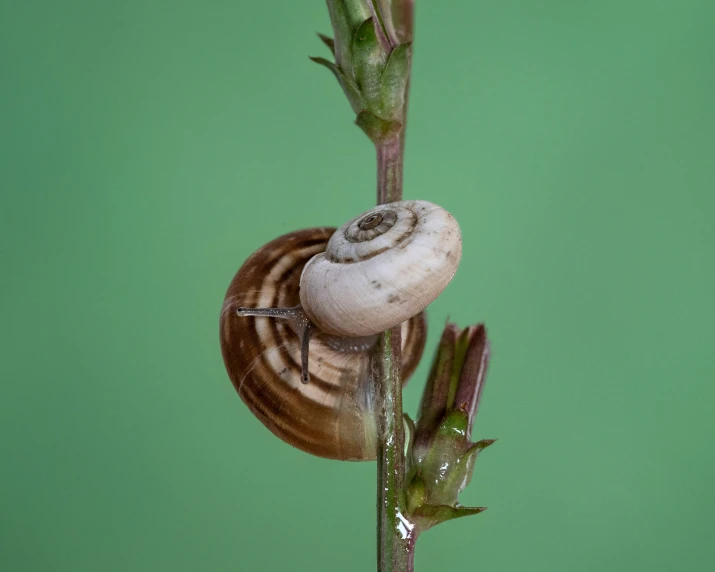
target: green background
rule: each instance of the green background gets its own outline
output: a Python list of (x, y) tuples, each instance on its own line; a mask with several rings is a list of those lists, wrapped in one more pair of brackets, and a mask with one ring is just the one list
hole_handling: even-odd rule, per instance
[[(0, 13), (0, 571), (104, 571), (372, 570), (375, 562), (374, 464), (337, 463), (309, 457), (273, 438), (238, 399), (224, 371), (217, 339), (218, 315), (225, 289), (241, 262), (258, 247), (287, 230), (340, 223), (370, 207), (374, 198), (374, 155), (333, 78), (306, 56), (327, 54), (313, 32), (330, 30), (324, 2), (1, 0)], [(440, 526), (419, 539), (416, 571), (451, 569), (494, 571), (709, 571), (714, 569), (715, 237), (715, 4), (710, 0), (443, 2), (418, 1), (416, 49), (407, 154), (405, 197), (433, 200), (456, 214), (464, 233), (464, 256), (456, 279), (430, 309), (429, 352), (405, 394), (406, 410), (414, 413), (440, 328), (448, 316), (462, 325), (486, 320), (494, 348), (490, 375), (474, 436), (500, 438), (481, 458), (463, 503), (490, 507), (485, 514)]]

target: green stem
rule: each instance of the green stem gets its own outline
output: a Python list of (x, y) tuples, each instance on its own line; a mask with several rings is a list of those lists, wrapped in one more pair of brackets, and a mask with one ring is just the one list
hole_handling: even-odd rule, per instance
[[(381, 335), (373, 361), (378, 424), (377, 486), (378, 540), (378, 572), (413, 572), (414, 538), (411, 524), (406, 517), (404, 492), (405, 488), (405, 437), (402, 406), (401, 327), (397, 326)], [(403, 142), (401, 137), (377, 145), (378, 183), (378, 204), (402, 200)]]
[(402, 412), (401, 383), (400, 328), (396, 327), (384, 333), (380, 337), (375, 363), (377, 385), (378, 419), (379, 440), (377, 462), (378, 477), (377, 496), (378, 528), (378, 572), (408, 572), (411, 532), (411, 524), (404, 518), (404, 455), (405, 439)]

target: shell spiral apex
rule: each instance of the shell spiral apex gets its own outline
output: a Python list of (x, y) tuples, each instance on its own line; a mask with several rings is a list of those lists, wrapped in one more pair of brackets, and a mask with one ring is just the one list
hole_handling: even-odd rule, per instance
[(376, 334), (399, 324), (420, 312), (436, 298), (453, 278), (461, 257), (461, 233), (455, 218), (444, 209), (428, 201), (412, 200), (380, 205), (346, 223), (331, 236), (325, 252), (314, 256), (304, 268), (300, 282), (300, 303), (311, 321), (323, 331), (338, 336), (364, 336)]

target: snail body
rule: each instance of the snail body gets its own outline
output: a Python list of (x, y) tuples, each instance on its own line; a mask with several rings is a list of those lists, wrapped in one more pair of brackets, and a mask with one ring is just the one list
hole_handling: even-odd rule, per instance
[(461, 235), (455, 219), (441, 207), (425, 201), (404, 201), (380, 205), (338, 228), (317, 228), (289, 233), (269, 243), (252, 255), (236, 274), (226, 294), (220, 320), (221, 344), (226, 369), (241, 399), (271, 431), (286, 442), (311, 454), (335, 459), (368, 460), (376, 457), (375, 389), (371, 378), (373, 349), (381, 332), (401, 324), (403, 380), (407, 380), (419, 362), (427, 336), (423, 309), (434, 300), (454, 276), (461, 254)]

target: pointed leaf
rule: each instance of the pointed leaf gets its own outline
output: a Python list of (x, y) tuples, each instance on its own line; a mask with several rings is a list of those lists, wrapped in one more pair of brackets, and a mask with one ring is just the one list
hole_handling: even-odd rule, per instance
[(466, 414), (459, 410), (448, 412), (434, 435), (433, 439), (420, 467), (420, 473), (428, 487), (428, 502), (435, 504), (442, 504), (454, 506), (458, 503), (458, 495), (471, 476), (467, 474), (474, 464), (468, 464), (469, 458), (463, 458), (464, 453), (470, 449), (471, 444), (465, 435), (468, 422)]
[(387, 60), (387, 53), (380, 44), (377, 38), (375, 26), (372, 18), (367, 18), (356, 31), (353, 39), (352, 54), (352, 62), (355, 80), (370, 108), (375, 109), (379, 106), (380, 83), (384, 67)]
[(364, 100), (358, 89), (342, 72), (336, 64), (324, 58), (318, 57), (310, 57), (311, 60), (329, 69), (335, 76), (342, 88), (355, 113), (359, 113), (365, 106)]
[(442, 490), (451, 491), (450, 498), (445, 498), (446, 502), (454, 499), (451, 504), (457, 504), (459, 495), (468, 485), (471, 481), (473, 475), (474, 467), (477, 457), (482, 448), (477, 444), (471, 448), (461, 456), (453, 466), (451, 471), (446, 476)]
[(335, 44), (334, 39), (330, 37), (320, 33), (317, 33), (318, 36), (325, 45), (330, 49), (333, 54), (334, 56), (335, 54)]
[(486, 510), (486, 507), (452, 507), (444, 505), (435, 505), (425, 504), (416, 509), (412, 516), (413, 521), (419, 526), (421, 532), (443, 522), (480, 513)]
[(405, 44), (396, 47), (391, 53), (384, 69), (381, 79), (381, 90), (380, 95), (381, 103), (380, 112), (385, 117), (401, 117), (404, 109), (406, 93), (410, 73), (411, 51), (411, 44)]
[(338, 77), (342, 75), (342, 73), (337, 65), (333, 62), (322, 57), (308, 56), (312, 61), (327, 68), (331, 71)]
[(485, 449), (493, 444), (498, 440), (496, 439), (484, 439), (475, 443), (472, 448), (475, 448), (481, 451)]

